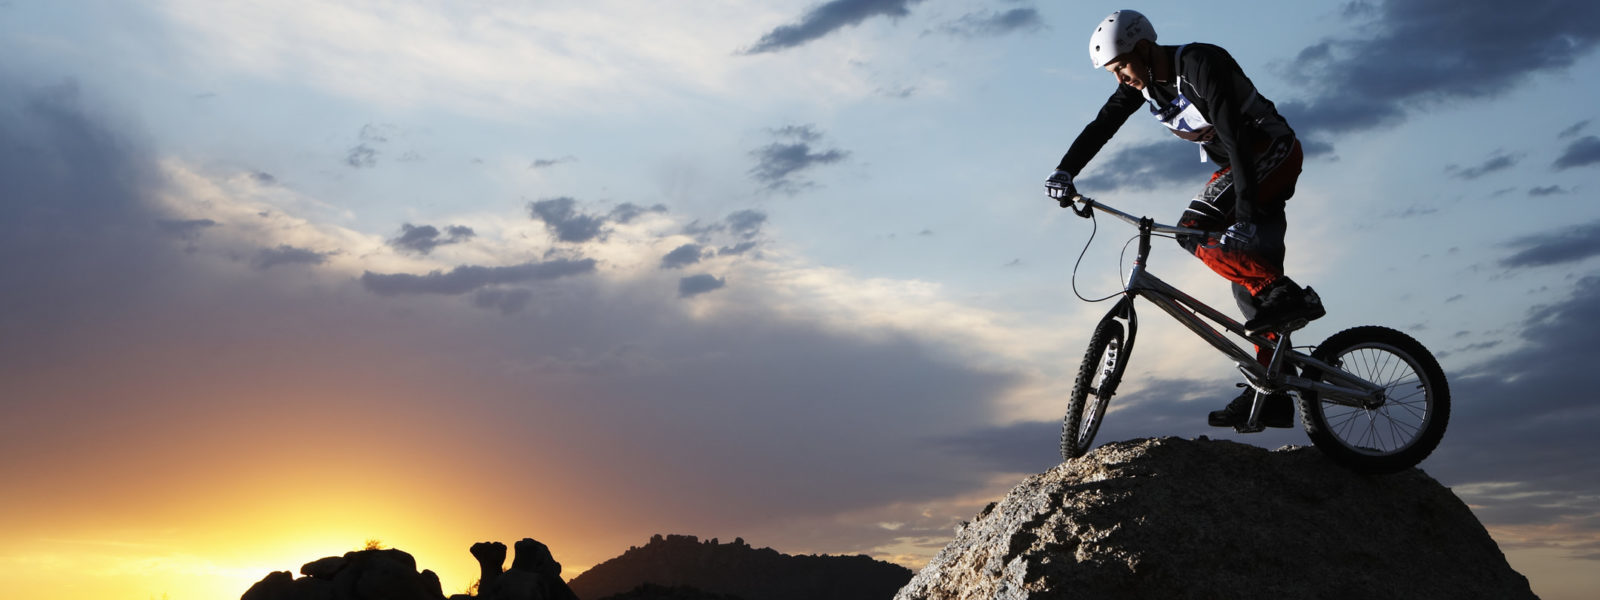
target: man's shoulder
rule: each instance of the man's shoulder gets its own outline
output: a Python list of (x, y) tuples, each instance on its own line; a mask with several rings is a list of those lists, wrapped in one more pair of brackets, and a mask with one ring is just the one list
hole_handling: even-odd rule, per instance
[(1231, 61), (1233, 57), (1223, 48), (1214, 44), (1199, 42), (1192, 42), (1181, 46), (1180, 49), (1182, 56), (1187, 59), (1212, 60), (1221, 58)]

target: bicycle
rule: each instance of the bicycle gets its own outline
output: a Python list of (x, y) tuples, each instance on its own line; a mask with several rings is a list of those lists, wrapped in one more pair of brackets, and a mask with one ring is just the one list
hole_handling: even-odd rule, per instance
[[(1096, 211), (1108, 213), (1138, 228), (1138, 253), (1119, 301), (1097, 324), (1078, 372), (1063, 423), (1060, 455), (1067, 462), (1087, 452), (1126, 369), (1138, 328), (1133, 299), (1143, 296), (1235, 362), (1256, 394), (1247, 423), (1235, 429), (1243, 433), (1262, 432), (1261, 413), (1268, 393), (1289, 392), (1297, 397), (1304, 430), (1317, 448), (1348, 469), (1366, 473), (1392, 473), (1415, 466), (1437, 447), (1447, 426), (1450, 405), (1448, 385), (1439, 363), (1423, 345), (1400, 331), (1380, 326), (1358, 326), (1333, 334), (1308, 355), (1293, 348), (1290, 334), (1308, 324), (1302, 319), (1269, 331), (1250, 333), (1238, 322), (1159, 279), (1147, 269), (1152, 236), (1196, 235), (1206, 239), (1220, 238), (1221, 233), (1159, 224), (1148, 217), (1136, 217), (1079, 194), (1060, 201), (1081, 217), (1092, 219)], [(1267, 366), (1214, 327), (1211, 323), (1271, 353)]]

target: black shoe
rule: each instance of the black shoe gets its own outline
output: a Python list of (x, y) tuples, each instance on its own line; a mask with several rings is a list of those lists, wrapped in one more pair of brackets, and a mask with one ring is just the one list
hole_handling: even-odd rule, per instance
[(1301, 327), (1306, 322), (1325, 316), (1326, 312), (1317, 294), (1310, 287), (1302, 289), (1287, 277), (1280, 277), (1255, 296), (1258, 306), (1256, 317), (1245, 321), (1244, 328), (1251, 333), (1279, 329), (1298, 322)]
[[(1246, 386), (1243, 392), (1223, 409), (1208, 413), (1208, 424), (1215, 427), (1242, 427), (1246, 425), (1256, 392), (1254, 388)], [(1266, 427), (1283, 428), (1291, 428), (1294, 412), (1291, 399), (1286, 393), (1280, 392), (1268, 395), (1263, 406), (1259, 424)]]

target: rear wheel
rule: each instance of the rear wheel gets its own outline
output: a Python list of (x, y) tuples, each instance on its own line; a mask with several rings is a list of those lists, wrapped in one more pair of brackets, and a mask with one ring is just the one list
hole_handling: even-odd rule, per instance
[[(1392, 473), (1415, 466), (1435, 449), (1447, 428), (1449, 412), (1449, 390), (1443, 371), (1433, 356), (1419, 342), (1398, 331), (1372, 325), (1345, 330), (1328, 338), (1314, 351), (1312, 356), (1351, 375), (1383, 387), (1382, 398), (1339, 397), (1302, 391), (1300, 402), (1304, 428), (1315, 445), (1337, 462), (1350, 469), (1368, 473)], [(1339, 373), (1330, 373), (1308, 366), (1302, 371), (1305, 378), (1340, 386)]]
[(1069, 461), (1082, 455), (1089, 449), (1098, 430), (1109, 400), (1118, 384), (1125, 366), (1125, 330), (1121, 323), (1109, 315), (1097, 325), (1081, 364), (1071, 395), (1061, 434), (1061, 454), (1064, 461)]

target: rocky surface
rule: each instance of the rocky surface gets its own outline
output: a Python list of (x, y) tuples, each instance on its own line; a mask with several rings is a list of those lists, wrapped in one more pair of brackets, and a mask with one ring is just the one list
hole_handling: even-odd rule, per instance
[[(244, 593), (241, 600), (445, 600), (439, 579), (431, 570), (417, 572), (415, 559), (407, 552), (391, 549), (370, 549), (347, 553), (341, 557), (327, 557), (302, 565), (299, 580), (286, 571), (271, 573)], [(525, 538), (515, 544), (516, 557), (510, 570), (501, 570), (507, 554), (507, 546), (498, 542), (484, 542), (472, 545), (470, 552), (480, 561), (481, 575), (476, 596), (452, 595), (451, 600), (475, 598), (482, 600), (578, 600), (561, 578), (561, 565), (554, 560), (546, 546), (530, 538)]]
[(1362, 476), (1336, 466), (1312, 447), (1274, 450), (1202, 438), (1193, 440), (1170, 438), (1111, 443), (1026, 481), (957, 530), (956, 538), (895, 596), (896, 600), (1031, 600), (1125, 598), (1339, 599), (1534, 598), (1526, 579), (1510, 568), (1500, 550), (1465, 504), (1422, 471), (1414, 469), (1387, 476)]
[(715, 539), (702, 542), (692, 535), (656, 536), (645, 546), (631, 548), (622, 555), (593, 567), (570, 582), (571, 587), (583, 600), (600, 600), (627, 592), (647, 583), (659, 586), (691, 586), (705, 593), (735, 596), (744, 600), (887, 600), (912, 577), (911, 570), (864, 556), (790, 556), (768, 548), (754, 549), (740, 538), (729, 544), (721, 544)]

